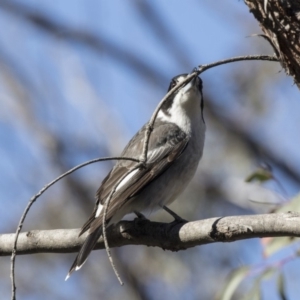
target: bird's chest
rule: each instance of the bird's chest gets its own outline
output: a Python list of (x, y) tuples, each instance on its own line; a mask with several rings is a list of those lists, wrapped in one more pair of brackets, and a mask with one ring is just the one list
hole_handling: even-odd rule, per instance
[(195, 164), (196, 164), (196, 169), (198, 164), (198, 163), (201, 158), (203, 153), (205, 134), (206, 127), (202, 120), (198, 120), (192, 123), (193, 124), (190, 129), (190, 139), (187, 146), (185, 150), (182, 154), (180, 158), (182, 159), (182, 163), (191, 166)]
[(163, 205), (167, 205), (174, 201), (178, 196), (186, 187), (194, 175), (196, 171), (203, 152), (205, 127), (198, 127), (200, 128), (195, 128), (186, 147), (180, 156), (171, 164), (167, 170), (160, 175), (139, 194), (138, 199), (142, 199), (145, 201), (137, 201), (138, 203), (143, 203), (143, 205), (141, 204), (141, 210), (146, 209), (154, 210)]
[(198, 166), (198, 164), (202, 156), (203, 152), (203, 147), (204, 141), (199, 137), (195, 137), (197, 138), (191, 138), (185, 150), (177, 160), (171, 168), (171, 174), (174, 170), (175, 173), (178, 177), (178, 181), (182, 181), (184, 185), (186, 181), (190, 181), (191, 179), (194, 175)]
[(162, 176), (160, 176), (157, 182), (156, 181), (158, 194), (156, 199), (159, 201), (158, 205), (167, 205), (174, 201), (178, 196), (186, 187), (193, 177), (197, 169), (198, 165), (203, 153), (204, 137), (200, 135), (195, 137), (193, 135), (192, 137), (183, 153), (177, 159)]

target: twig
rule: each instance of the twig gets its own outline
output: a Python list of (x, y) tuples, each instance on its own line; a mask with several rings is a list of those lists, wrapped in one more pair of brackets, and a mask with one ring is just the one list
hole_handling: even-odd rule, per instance
[(150, 120), (147, 125), (147, 129), (145, 133), (145, 138), (142, 155), (140, 161), (146, 163), (147, 161), (147, 154), (150, 136), (153, 129), (153, 126), (156, 119), (157, 115), (163, 104), (166, 100), (170, 96), (182, 86), (184, 85), (196, 76), (200, 75), (200, 74), (209, 69), (220, 65), (239, 61), (250, 60), (258, 60), (275, 61), (279, 61), (277, 57), (273, 56), (265, 55), (251, 55), (247, 56), (239, 56), (227, 59), (222, 60), (209, 64), (203, 65), (199, 65), (198, 68), (189, 75), (181, 82), (172, 88), (163, 98), (159, 103), (156, 109), (152, 115)]
[(43, 187), (36, 195), (31, 198), (23, 213), (19, 222), (14, 241), (12, 253), (11, 258), (11, 269), (10, 273), (12, 288), (12, 295), (11, 299), (14, 300), (16, 299), (15, 271), (14, 273), (15, 267), (15, 262), (17, 243), (19, 235), (23, 225), (25, 219), (31, 207), (36, 200), (49, 188), (57, 182), (66, 176), (83, 167), (90, 164), (101, 161), (116, 160), (127, 160), (139, 162), (139, 160), (135, 158), (123, 157), (107, 157), (105, 158), (97, 158), (81, 164), (71, 169), (58, 177)]
[(157, 115), (163, 104), (168, 98), (170, 96), (182, 86), (188, 82), (193, 78), (198, 75), (197, 73), (198, 71), (192, 73), (186, 77), (183, 81), (179, 83), (170, 90), (163, 98), (159, 103), (157, 107), (152, 115), (150, 120), (147, 125), (147, 129), (145, 132), (145, 140), (144, 142), (142, 155), (140, 161), (144, 163), (148, 162), (147, 161), (147, 156), (149, 141), (151, 133), (153, 129), (153, 126), (155, 122)]
[(112, 267), (121, 285), (124, 285), (117, 271), (112, 258), (107, 240), (106, 233), (106, 216), (110, 200), (120, 182), (131, 172), (135, 169), (142, 167), (146, 168), (148, 148), (151, 133), (153, 130), (153, 126), (156, 119), (157, 115), (163, 104), (170, 95), (198, 74), (192, 72), (185, 80), (178, 84), (167, 93), (159, 103), (157, 107), (152, 115), (150, 120), (147, 125), (145, 133), (145, 140), (143, 145), (142, 154), (140, 160), (140, 164), (135, 167), (125, 174), (114, 186), (108, 198), (106, 199), (103, 217), (103, 235), (105, 247), (106, 251)]
[[(150, 137), (153, 130), (153, 126), (157, 117), (158, 113), (162, 106), (165, 101), (176, 91), (181, 87), (190, 81), (191, 79), (209, 69), (220, 65), (238, 61), (251, 60), (256, 60), (279, 61), (275, 56), (261, 55), (252, 55), (250, 56), (240, 56), (231, 58), (200, 66), (187, 76), (183, 81), (179, 83), (168, 92), (159, 103), (147, 125), (145, 133), (145, 140), (143, 146), (142, 154), (140, 160), (141, 164), (145, 167), (147, 162), (147, 156)], [(109, 197), (105, 202), (106, 204), (103, 217), (103, 232), (105, 247), (110, 261), (116, 275), (121, 285), (123, 284), (116, 269), (111, 256), (106, 236), (106, 215), (110, 200), (116, 188), (121, 181), (121, 179), (114, 187), (112, 192)], [(128, 174), (127, 173), (122, 179)]]
[[(43, 188), (33, 197), (31, 198), (20, 219), (16, 233), (14, 244), (11, 257), (11, 271), (12, 295), (11, 299), (16, 300), (15, 271), (14, 273), (15, 265), (16, 249), (17, 245), (18, 237), (22, 228), (23, 224), (28, 212), (35, 201), (49, 188), (58, 181), (64, 177), (70, 174), (78, 169), (90, 164), (101, 161), (112, 160), (121, 160), (119, 159), (135, 161), (138, 163), (145, 165), (147, 161), (147, 155), (150, 136), (158, 113), (162, 105), (166, 100), (171, 95), (181, 87), (191, 80), (191, 79), (209, 69), (220, 65), (238, 61), (251, 60), (256, 60), (279, 61), (275, 56), (257, 55), (252, 55), (250, 56), (241, 56), (223, 60), (209, 64), (201, 65), (181, 82), (171, 89), (160, 102), (147, 125), (147, 129), (145, 133), (145, 138), (142, 155), (140, 160), (134, 158), (116, 157), (100, 158), (92, 160), (82, 164), (75, 167), (58, 177)], [(109, 248), (106, 249), (113, 268), (121, 284), (123, 284), (119, 277), (112, 260), (110, 253)], [(117, 187), (117, 183), (112, 190), (110, 196), (105, 203), (109, 202), (111, 198)], [(105, 228), (102, 233), (105, 234), (106, 243), (104, 244), (108, 247)], [(103, 217), (104, 218), (103, 229), (105, 226), (106, 211)], [(106, 209), (107, 211), (108, 204), (106, 204)], [(136, 168), (141, 166), (140, 164)]]
[(227, 59), (222, 60), (209, 64), (204, 65), (200, 65), (198, 66), (197, 75), (198, 75), (211, 68), (224, 64), (240, 61), (251, 60), (261, 60), (278, 62), (279, 60), (276, 56), (262, 55), (249, 55), (247, 56), (239, 56)]
[(109, 195), (105, 201), (104, 205), (103, 222), (102, 228), (104, 243), (106, 251), (108, 257), (115, 274), (118, 280), (121, 285), (124, 285), (123, 281), (121, 279), (119, 274), (113, 261), (108, 243), (107, 239), (106, 226), (106, 218), (109, 205), (113, 195), (119, 185), (127, 175), (129, 175), (131, 172), (140, 167), (144, 164), (142, 163), (140, 163), (129, 171), (125, 173), (125, 175), (121, 177), (118, 181), (113, 187)]

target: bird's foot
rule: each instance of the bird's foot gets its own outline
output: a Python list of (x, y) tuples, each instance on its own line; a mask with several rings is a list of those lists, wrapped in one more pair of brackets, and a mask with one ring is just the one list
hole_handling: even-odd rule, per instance
[(135, 215), (136, 213), (137, 218), (139, 219), (148, 220), (143, 214), (137, 211), (133, 211)]
[(168, 207), (164, 206), (162, 206), (163, 209), (171, 215), (174, 219), (175, 220), (171, 223), (187, 223), (188, 221), (182, 218), (170, 209)]

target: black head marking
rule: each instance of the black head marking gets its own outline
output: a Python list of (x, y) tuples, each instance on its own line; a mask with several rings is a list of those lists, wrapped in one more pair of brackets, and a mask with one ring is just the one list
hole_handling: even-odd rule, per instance
[(169, 110), (172, 105), (174, 97), (175, 96), (170, 96), (163, 104), (161, 107), (161, 109), (164, 113), (165, 115), (170, 116), (170, 114)]
[(186, 78), (189, 74), (181, 74), (179, 75), (178, 75), (172, 78), (172, 79), (169, 86), (168, 91), (169, 92), (177, 83), (181, 81), (180, 79), (182, 79)]
[[(169, 111), (173, 103), (174, 97), (176, 96), (177, 92), (174, 92), (163, 104), (161, 108), (165, 115), (170, 116), (170, 112)], [(168, 90), (168, 92), (177, 84), (187, 77), (190, 74), (181, 74), (172, 78)], [(204, 121), (203, 117), (203, 113), (204, 105), (202, 91), (203, 86), (202, 81), (200, 77), (196, 77), (197, 79), (198, 87), (202, 97), (201, 102), (201, 112), (203, 121)]]
[(203, 84), (201, 79), (199, 78), (200, 79), (199, 84), (199, 88), (201, 95), (201, 105), (200, 103), (201, 111), (201, 115), (203, 122), (204, 124), (205, 122), (203, 113), (204, 109), (204, 105), (203, 90), (202, 92), (203, 88)]
[(203, 83), (200, 77), (198, 77), (199, 81), (198, 87), (201, 92), (202, 92), (203, 87)]
[[(169, 110), (172, 105), (174, 97), (175, 97), (176, 93), (176, 92), (168, 98), (163, 104), (161, 108), (162, 111), (168, 116), (170, 116)], [(173, 77), (169, 85), (168, 92), (181, 80), (178, 79), (183, 78), (184, 78), (189, 75), (187, 74), (180, 74), (180, 75)]]

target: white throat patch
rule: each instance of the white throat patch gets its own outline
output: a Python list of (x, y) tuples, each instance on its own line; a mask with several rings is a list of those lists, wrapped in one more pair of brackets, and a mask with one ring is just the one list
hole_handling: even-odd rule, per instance
[(174, 123), (182, 129), (186, 133), (190, 136), (192, 128), (192, 122), (193, 124), (195, 119), (201, 118), (201, 99), (202, 97), (199, 91), (196, 87), (192, 87), (190, 83), (187, 85), (174, 96), (173, 103), (166, 113), (162, 110), (159, 111), (157, 118), (161, 120), (161, 121)]

